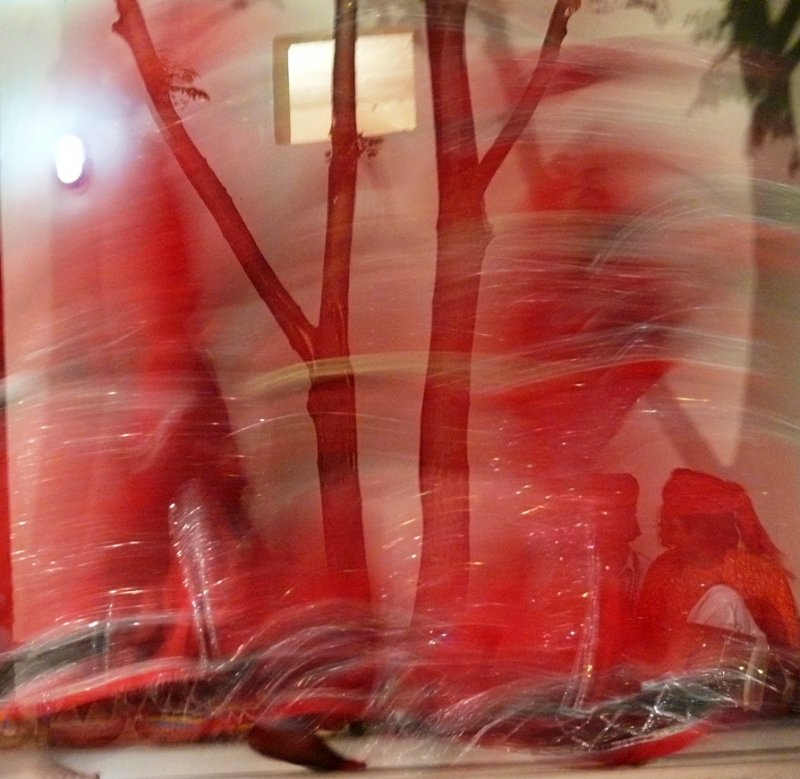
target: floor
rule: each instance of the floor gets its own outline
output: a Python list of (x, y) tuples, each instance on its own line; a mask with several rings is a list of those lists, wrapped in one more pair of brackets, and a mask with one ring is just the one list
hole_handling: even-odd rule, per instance
[[(391, 739), (338, 740), (337, 747), (344, 754), (366, 760), (371, 772), (387, 779), (435, 774), (437, 779), (490, 776), (494, 779), (511, 779), (522, 776), (540, 779), (576, 777), (583, 779), (765, 779), (800, 779), (800, 721), (764, 725), (709, 735), (679, 753), (636, 768), (571, 768), (533, 759), (522, 753), (483, 749), (466, 750), (456, 745), (424, 740), (402, 741)], [(241, 745), (158, 747), (103, 750), (65, 751), (54, 755), (62, 765), (89, 774), (99, 773), (102, 779), (168, 779), (181, 777), (231, 779), (281, 776), (307, 772), (303, 769), (264, 759)]]

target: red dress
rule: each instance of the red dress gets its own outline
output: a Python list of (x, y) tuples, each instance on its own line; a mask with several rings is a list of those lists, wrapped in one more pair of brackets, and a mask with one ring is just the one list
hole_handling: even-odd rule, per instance
[(669, 550), (656, 559), (647, 574), (639, 597), (638, 616), (646, 658), (656, 662), (690, 654), (693, 648), (685, 645), (687, 618), (691, 610), (709, 588), (715, 585), (726, 585), (738, 592), (771, 645), (796, 648), (800, 646), (800, 624), (793, 595), (785, 574), (780, 567), (763, 556), (738, 548), (727, 551), (720, 562), (708, 564), (689, 562), (677, 550)]

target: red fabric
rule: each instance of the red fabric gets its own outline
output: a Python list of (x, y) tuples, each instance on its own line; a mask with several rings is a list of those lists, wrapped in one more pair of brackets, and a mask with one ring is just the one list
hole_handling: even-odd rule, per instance
[[(8, 462), (6, 432), (6, 416), (4, 408), (0, 413), (0, 650), (4, 649), (4, 644), (11, 641), (13, 618), (13, 590), (11, 564), (10, 526), (10, 516), (8, 482)], [(6, 373), (4, 351), (4, 317), (2, 281), (0, 279), (0, 377), (5, 379)]]
[[(4, 413), (0, 425), (0, 650), (5, 649), (5, 644), (11, 641), (13, 618), (13, 592), (11, 562), (9, 506), (5, 418)], [(2, 343), (0, 339), (0, 351), (2, 351)]]
[(665, 545), (670, 546), (672, 527), (679, 518), (695, 515), (715, 515), (725, 513), (733, 514), (744, 545), (752, 552), (763, 555), (776, 563), (781, 558), (780, 552), (769, 537), (761, 523), (747, 494), (742, 486), (734, 482), (725, 481), (709, 474), (682, 468), (673, 471), (662, 492), (662, 518)]
[(741, 549), (731, 549), (718, 563), (706, 565), (699, 561), (689, 562), (679, 550), (670, 550), (661, 555), (648, 570), (640, 595), (638, 610), (643, 635), (647, 638), (646, 654), (649, 660), (666, 665), (665, 670), (674, 671), (698, 651), (696, 635), (687, 625), (687, 617), (692, 608), (711, 586), (727, 585), (739, 593), (756, 621), (773, 646), (800, 648), (800, 624), (791, 588), (781, 569), (763, 556)]

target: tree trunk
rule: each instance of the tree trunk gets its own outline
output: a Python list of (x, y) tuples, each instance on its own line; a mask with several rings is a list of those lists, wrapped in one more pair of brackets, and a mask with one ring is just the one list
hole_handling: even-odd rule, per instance
[(329, 568), (335, 575), (344, 577), (350, 595), (369, 602), (370, 592), (362, 517), (362, 502), (358, 472), (358, 452), (355, 383), (349, 356), (349, 289), (359, 147), (356, 119), (356, 73), (355, 56), (358, 6), (356, 0), (336, 0), (334, 58), (332, 88), (331, 158), (329, 168), (327, 221), (319, 322), (313, 341), (314, 360), (310, 366), (310, 384), (307, 408), (315, 425), (325, 542)]
[(432, 309), (432, 327), (429, 360), (422, 402), (419, 472), (423, 514), (422, 550), (415, 612), (419, 615), (434, 617), (457, 616), (464, 606), (469, 578), (470, 544), (469, 534), (470, 522), (468, 434), (471, 384), (471, 356), (482, 262), (490, 237), (489, 228), (479, 211), (473, 221), (455, 222), (441, 227), (437, 252), (437, 268)]
[(482, 262), (490, 237), (482, 196), (473, 185), (478, 158), (465, 52), (465, 20), (468, 2), (461, 0), (427, 3), (427, 29), (435, 124), (439, 202), (437, 229), (437, 251), (428, 366), (423, 394), (419, 468), (423, 515), (422, 547), (415, 613), (435, 618), (457, 613), (465, 602), (470, 554), (469, 531), (470, 520), (468, 436), (472, 351)]
[(209, 210), (239, 262), (297, 354), (309, 367), (310, 386), (307, 407), (315, 426), (325, 543), (330, 571), (347, 579), (349, 595), (368, 601), (370, 592), (362, 523), (362, 504), (359, 482), (354, 375), (349, 360), (349, 279), (359, 146), (356, 124), (355, 57), (358, 6), (356, 0), (335, 0), (332, 148), (328, 188), (328, 212), (319, 322), (316, 327), (309, 322), (264, 257), (225, 188), (192, 141), (172, 103), (167, 73), (155, 50), (137, 0), (116, 0), (119, 17), (113, 28), (130, 47), (151, 100), (156, 121), (165, 140), (187, 178)]
[(371, 599), (362, 523), (362, 503), (358, 470), (355, 395), (352, 375), (338, 375), (330, 378), (312, 378), (309, 390), (307, 407), (315, 428), (317, 444), (317, 459), (320, 484), (325, 545), (329, 569), (336, 578), (342, 594), (366, 603)]
[(469, 0), (427, 0), (426, 23), (435, 130), (438, 193), (437, 250), (428, 369), (423, 394), (419, 468), (423, 523), (421, 556), (414, 618), (456, 619), (466, 603), (469, 580), (470, 549), (469, 424), (472, 355), (482, 264), (492, 234), (485, 212), (484, 195), (498, 169), (513, 148), (548, 87), (570, 16), (580, 7), (580, 0), (556, 0), (536, 67), (515, 108), (482, 160), (478, 155), (466, 55), (466, 22)]

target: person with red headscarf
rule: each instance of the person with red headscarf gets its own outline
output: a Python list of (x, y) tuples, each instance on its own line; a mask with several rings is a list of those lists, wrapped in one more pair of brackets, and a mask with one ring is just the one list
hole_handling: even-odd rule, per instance
[(788, 575), (781, 563), (781, 555), (762, 525), (746, 492), (738, 483), (724, 481), (709, 474), (681, 468), (674, 470), (662, 491), (661, 543), (668, 548), (652, 564), (643, 583), (637, 610), (643, 653), (647, 659), (666, 670), (679, 670), (693, 664), (709, 647), (708, 635), (736, 635), (761, 646), (782, 649), (800, 649), (800, 622)]

